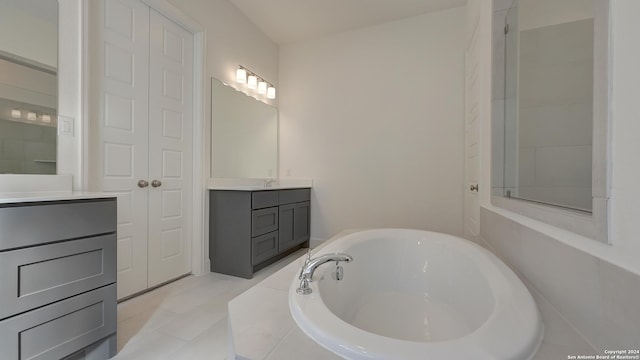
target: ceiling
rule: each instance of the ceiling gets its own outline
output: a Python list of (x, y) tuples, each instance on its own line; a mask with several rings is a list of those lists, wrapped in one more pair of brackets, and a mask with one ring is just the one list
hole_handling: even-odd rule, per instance
[(466, 5), (467, 0), (229, 0), (270, 38), (275, 42), (280, 45), (304, 40), (397, 20), (404, 18)]

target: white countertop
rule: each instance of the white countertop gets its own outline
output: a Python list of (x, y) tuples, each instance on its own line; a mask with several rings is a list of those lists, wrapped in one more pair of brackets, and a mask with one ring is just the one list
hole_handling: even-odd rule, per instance
[(209, 186), (208, 189), (211, 190), (222, 190), (245, 191), (263, 191), (276, 190), (293, 189), (306, 188), (310, 188), (310, 186), (305, 186), (299, 185), (301, 186), (289, 185), (274, 185), (269, 187), (261, 186), (248, 186), (219, 185), (215, 186)]
[(51, 191), (49, 192), (28, 192), (0, 193), (0, 204), (31, 202), (55, 201), (70, 200), (98, 199), (101, 198), (114, 198), (116, 195), (108, 193), (95, 192)]
[(213, 178), (208, 180), (208, 190), (222, 190), (245, 191), (257, 191), (280, 190), (291, 189), (312, 188), (313, 181), (309, 179), (281, 179), (265, 187), (265, 181), (270, 179), (237, 179), (217, 178)]

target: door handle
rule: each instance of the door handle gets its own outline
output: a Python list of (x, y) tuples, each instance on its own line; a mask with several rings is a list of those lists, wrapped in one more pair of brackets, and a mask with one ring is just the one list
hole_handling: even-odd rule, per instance
[(143, 188), (147, 187), (149, 184), (149, 182), (145, 180), (139, 180), (137, 184), (139, 186), (137, 187)]
[(157, 180), (152, 180), (151, 185), (152, 187), (156, 188), (161, 186), (162, 185), (161, 181)]
[(478, 184), (471, 184), (470, 187), (470, 191), (473, 191), (478, 192), (479, 188)]

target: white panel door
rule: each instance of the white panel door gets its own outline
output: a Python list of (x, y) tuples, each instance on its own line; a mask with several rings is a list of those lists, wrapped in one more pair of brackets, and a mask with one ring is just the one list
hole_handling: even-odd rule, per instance
[(150, 15), (150, 22), (149, 149), (149, 173), (152, 186), (149, 191), (148, 285), (151, 287), (191, 272), (191, 222), (190, 207), (192, 192), (192, 156), (193, 62), (193, 35), (181, 27), (152, 9)]
[(464, 201), (465, 206), (464, 211), (465, 215), (464, 219), (465, 235), (473, 237), (478, 236), (480, 223), (480, 211), (478, 191), (479, 191), (478, 171), (479, 167), (479, 124), (480, 100), (480, 78), (478, 40), (478, 21), (476, 19), (469, 44), (465, 53), (465, 183), (466, 187)]
[(117, 236), (117, 267), (118, 299), (140, 291), (147, 287), (147, 222), (148, 188), (138, 186), (139, 180), (148, 180), (148, 66), (149, 58), (148, 49), (149, 37), (148, 8), (137, 0), (110, 0), (100, 2), (100, 15), (96, 19), (99, 23), (95, 28), (103, 40), (100, 47), (99, 67), (103, 73), (95, 78), (102, 82), (99, 117), (99, 133), (101, 163), (99, 180), (102, 191), (117, 193), (118, 201), (117, 217), (118, 221)]

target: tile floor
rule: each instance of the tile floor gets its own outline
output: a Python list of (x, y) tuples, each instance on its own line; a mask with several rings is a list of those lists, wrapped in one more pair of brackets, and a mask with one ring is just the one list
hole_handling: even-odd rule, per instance
[(214, 273), (209, 273), (198, 277), (190, 276), (121, 303), (118, 306), (118, 355), (112, 359), (121, 360), (133, 359), (138, 360), (151, 359), (155, 360), (168, 359), (193, 360), (199, 359), (222, 360), (227, 357), (228, 344), (227, 327), (227, 302), (277, 271), (305, 253), (305, 249), (299, 251), (260, 271), (251, 279), (245, 279)]

